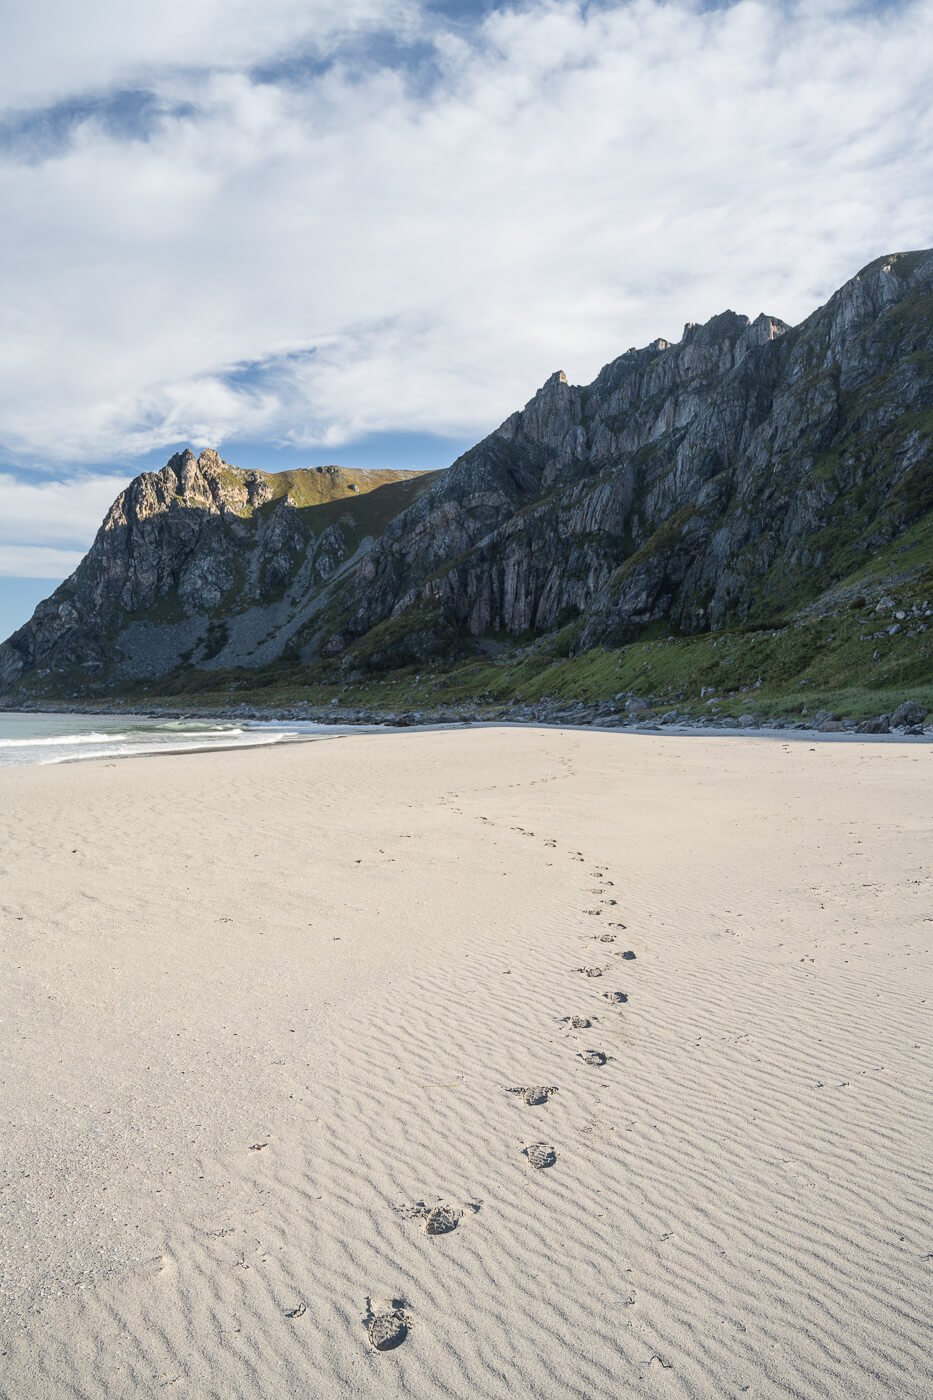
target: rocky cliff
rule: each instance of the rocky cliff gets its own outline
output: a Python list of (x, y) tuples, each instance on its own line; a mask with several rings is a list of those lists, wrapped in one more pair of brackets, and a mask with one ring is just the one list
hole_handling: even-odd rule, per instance
[(297, 624), (306, 622), (326, 584), (360, 557), (389, 520), (431, 483), (429, 475), (391, 471), (351, 471), (333, 466), (274, 474), (236, 469), (209, 449), (196, 458), (190, 450), (173, 457), (161, 471), (137, 476), (115, 501), (80, 567), (49, 599), (40, 604), (30, 622), (0, 648), (0, 690), (32, 684), (48, 690), (80, 694), (89, 688), (165, 675), (181, 667), (260, 666), (280, 656)]
[(806, 607), (932, 516), (933, 498), (933, 251), (893, 255), (870, 264), (800, 326), (726, 312), (702, 326), (688, 324), (676, 345), (662, 339), (618, 357), (586, 387), (555, 373), (526, 406), (444, 472), (420, 477), (335, 475), (326, 500), (302, 501), (278, 478), (231, 469), (212, 453), (175, 457), (161, 473), (140, 477), (121, 495), (80, 569), (0, 651), (0, 684), (26, 686), (42, 680), (67, 688), (90, 676), (101, 682), (166, 675), (179, 667), (262, 668), (284, 659), (294, 667), (327, 657), (347, 668), (400, 664), (493, 636), (529, 639), (564, 629), (572, 651), (621, 646), (661, 629), (684, 636), (778, 621)]
[(583, 618), (578, 646), (630, 640), (661, 619), (677, 631), (695, 632), (771, 615), (816, 593), (930, 509), (933, 468), (933, 253), (894, 255), (870, 265), (801, 326), (791, 329), (774, 317), (747, 318), (728, 312), (702, 326), (688, 325), (676, 346), (660, 339), (607, 365), (591, 385), (578, 388), (556, 373), (523, 410), (462, 458), (392, 525), (357, 570), (358, 587), (344, 590), (343, 640), (418, 601), (429, 602), (469, 632), (502, 631), (515, 635), (551, 629), (573, 616)]

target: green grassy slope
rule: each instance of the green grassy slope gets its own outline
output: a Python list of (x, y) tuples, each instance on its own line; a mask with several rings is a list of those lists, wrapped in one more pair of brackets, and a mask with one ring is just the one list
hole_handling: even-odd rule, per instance
[(658, 713), (675, 707), (681, 714), (728, 716), (749, 712), (795, 718), (826, 708), (843, 717), (861, 719), (891, 710), (904, 699), (915, 699), (933, 709), (933, 514), (805, 609), (776, 618), (771, 624), (689, 637), (654, 636), (614, 649), (595, 648), (574, 656), (575, 623), (551, 637), (523, 645), (487, 639), (448, 657), (392, 666), (390, 658), (405, 659), (396, 648), (418, 628), (410, 613), (374, 629), (340, 662), (306, 667), (285, 662), (262, 673), (190, 674), (143, 692), (148, 700), (207, 708), (236, 703), (283, 707), (303, 702), (324, 706), (336, 697), (343, 705), (386, 709), (467, 707), (473, 710), (498, 710), (512, 703), (599, 703), (625, 694), (642, 698)]

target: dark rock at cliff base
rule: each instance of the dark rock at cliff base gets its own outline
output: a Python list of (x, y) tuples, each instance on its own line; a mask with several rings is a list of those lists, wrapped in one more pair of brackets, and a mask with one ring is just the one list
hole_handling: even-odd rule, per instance
[(907, 727), (922, 726), (928, 712), (926, 708), (913, 701), (906, 701), (897, 707), (890, 718), (891, 727), (895, 728), (903, 726)]
[(857, 732), (864, 734), (886, 734), (890, 732), (891, 724), (891, 716), (886, 714), (862, 722), (857, 725)]

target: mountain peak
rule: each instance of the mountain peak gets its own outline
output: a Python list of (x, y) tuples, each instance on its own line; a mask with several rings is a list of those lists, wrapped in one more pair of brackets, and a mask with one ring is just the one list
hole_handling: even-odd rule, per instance
[(625, 644), (650, 626), (690, 634), (781, 618), (870, 561), (927, 518), (933, 463), (933, 328), (929, 314), (933, 252), (876, 259), (796, 329), (763, 312), (753, 321), (728, 309), (701, 325), (688, 323), (678, 344), (662, 339), (613, 361), (588, 385), (571, 385), (562, 371), (552, 373), (529, 402), (443, 474), (353, 472), (333, 466), (277, 474), (231, 467), (214, 448), (176, 453), (162, 470), (137, 477), (115, 502), (83, 564), (0, 651), (0, 686), (88, 689), (198, 669), (239, 671), (282, 663), (296, 668), (343, 655), (349, 667), (393, 667), (484, 636), (526, 638), (571, 626), (575, 648)]

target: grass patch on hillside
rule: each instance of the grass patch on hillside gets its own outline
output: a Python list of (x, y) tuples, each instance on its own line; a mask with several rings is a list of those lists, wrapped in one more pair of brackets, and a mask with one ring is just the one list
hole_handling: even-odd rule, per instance
[[(335, 466), (289, 469), (279, 472), (266, 472), (224, 464), (217, 473), (221, 482), (230, 492), (243, 490), (250, 479), (260, 479), (271, 494), (256, 510), (261, 511), (288, 496), (299, 510), (353, 500), (385, 487), (423, 479), (433, 474), (389, 469), (381, 470), (354, 469)], [(247, 517), (254, 515), (254, 508), (246, 504), (241, 513)]]
[[(339, 664), (281, 666), (258, 677), (254, 672), (219, 673), (189, 672), (144, 693), (151, 703), (180, 703), (207, 710), (239, 703), (279, 709), (302, 703), (317, 706), (339, 705), (386, 711), (466, 708), (480, 713), (498, 711), (515, 704), (594, 704), (633, 694), (646, 701), (657, 715), (673, 709), (684, 715), (736, 716), (751, 713), (801, 719), (821, 708), (856, 720), (885, 712), (909, 697), (933, 709), (933, 626), (918, 634), (875, 637), (883, 620), (857, 611), (783, 627), (637, 642), (615, 649), (596, 648), (578, 655), (560, 655), (561, 637), (493, 658), (477, 655), (447, 662), (425, 659), (349, 678)], [(379, 651), (402, 638), (387, 631), (370, 642)]]
[(339, 519), (346, 519), (348, 512), (352, 515), (353, 525), (350, 532), (356, 544), (368, 536), (378, 538), (393, 519), (416, 500), (436, 474), (424, 472), (408, 478), (396, 473), (364, 473), (371, 478), (386, 478), (373, 481), (356, 493), (347, 487), (328, 499), (308, 500), (308, 487), (303, 485), (300, 493), (289, 493), (302, 515), (302, 523), (317, 536)]

